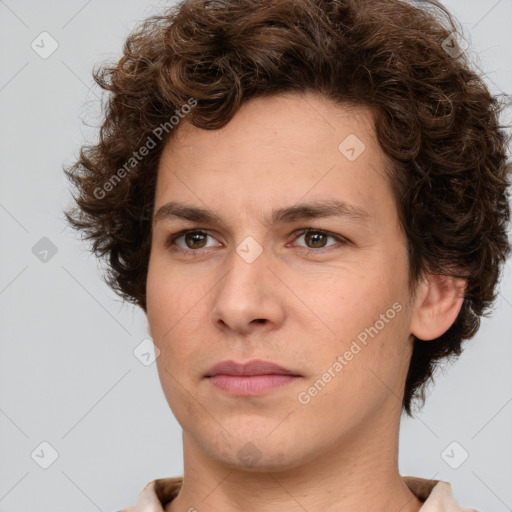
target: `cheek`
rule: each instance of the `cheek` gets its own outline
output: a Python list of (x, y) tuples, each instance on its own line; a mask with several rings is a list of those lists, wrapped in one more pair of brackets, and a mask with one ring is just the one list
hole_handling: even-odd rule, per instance
[(169, 403), (173, 409), (180, 406), (182, 398), (187, 403), (186, 397), (180, 395), (180, 389), (196, 377), (199, 372), (197, 368), (201, 363), (201, 352), (193, 340), (204, 340), (204, 328), (206, 319), (204, 295), (197, 286), (187, 288), (186, 283), (181, 283), (177, 276), (169, 272), (157, 272), (155, 266), (149, 268), (147, 284), (147, 320), (153, 341), (160, 351), (159, 356), (156, 360), (157, 368), (164, 392)]
[(197, 367), (200, 360), (200, 350), (191, 340), (205, 339), (199, 332), (205, 323), (205, 304), (201, 300), (201, 290), (196, 287), (187, 287), (176, 274), (168, 271), (161, 271), (155, 266), (149, 266), (146, 292), (147, 296), (147, 316), (149, 327), (153, 341), (160, 351), (159, 356), (156, 360), (157, 369), (164, 394), (171, 409), (180, 423), (185, 422), (187, 417), (191, 414), (199, 414), (199, 411), (193, 411), (194, 401), (190, 401), (191, 383), (198, 373)]
[[(400, 302), (403, 292), (400, 287), (399, 282), (381, 271), (382, 267), (376, 269), (368, 265), (363, 269), (354, 267), (323, 280), (321, 276), (314, 280), (316, 286), (311, 287), (311, 280), (304, 280), (301, 287), (305, 303), (334, 331), (337, 336), (354, 336), (373, 325), (388, 309), (392, 309), (395, 302)], [(395, 311), (390, 311), (392, 317)]]
[[(336, 361), (338, 356), (343, 356), (343, 378), (336, 379), (338, 385), (345, 389), (359, 389), (358, 393), (364, 393), (382, 385), (375, 374), (393, 387), (401, 373), (400, 369), (405, 355), (404, 347), (407, 341), (407, 282), (402, 273), (406, 267), (400, 265), (393, 274), (393, 268), (396, 262), (395, 255), (391, 254), (389, 258), (385, 256), (362, 269), (354, 266), (348, 271), (340, 273), (333, 279), (319, 279), (315, 282), (323, 285), (316, 288), (309, 287), (308, 304), (329, 328), (327, 341), (316, 346), (314, 357), (321, 360), (325, 371)], [(302, 288), (305, 293), (309, 285), (305, 280)]]
[[(160, 263), (150, 260), (146, 289), (147, 316), (153, 339), (168, 344), (167, 339), (172, 337), (177, 330), (189, 329), (195, 329), (200, 323), (199, 314), (203, 305), (201, 300), (208, 291), (206, 287), (202, 286), (198, 278), (192, 279), (182, 272)], [(204, 317), (200, 320), (204, 325)]]

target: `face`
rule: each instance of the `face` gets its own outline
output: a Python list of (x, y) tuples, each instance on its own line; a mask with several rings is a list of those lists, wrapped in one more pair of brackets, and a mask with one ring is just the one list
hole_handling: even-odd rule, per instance
[[(155, 217), (147, 283), (147, 316), (150, 333), (160, 352), (156, 362), (164, 393), (190, 448), (217, 463), (260, 470), (291, 468), (327, 453), (340, 453), (391, 431), (400, 415), (401, 399), (411, 351), (407, 253), (391, 191), (385, 177), (386, 158), (377, 143), (370, 111), (337, 105), (317, 94), (289, 95), (252, 99), (221, 130), (202, 130), (183, 121), (161, 155), (155, 199)], [(246, 366), (254, 375), (232, 375), (246, 363), (257, 360), (279, 365), (284, 375), (265, 365)]]

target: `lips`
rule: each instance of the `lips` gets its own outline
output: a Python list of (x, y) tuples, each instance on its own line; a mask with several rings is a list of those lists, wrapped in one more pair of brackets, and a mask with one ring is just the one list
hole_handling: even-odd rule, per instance
[(212, 388), (225, 394), (234, 397), (267, 396), (267, 394), (276, 392), (280, 389), (285, 389), (286, 385), (298, 380), (301, 376), (295, 372), (271, 362), (262, 360), (253, 360), (246, 363), (237, 363), (233, 361), (224, 361), (215, 365), (206, 373), (205, 378)]
[(253, 360), (246, 363), (237, 363), (233, 361), (223, 361), (218, 363), (208, 370), (205, 376), (208, 378), (220, 375), (237, 376), (279, 375), (301, 376), (295, 372), (271, 362), (262, 360)]

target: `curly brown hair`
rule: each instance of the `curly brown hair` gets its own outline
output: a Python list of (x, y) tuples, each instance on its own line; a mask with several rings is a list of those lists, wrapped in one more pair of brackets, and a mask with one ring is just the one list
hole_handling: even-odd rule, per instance
[(453, 15), (437, 1), (374, 0), (188, 0), (172, 6), (163, 14), (147, 18), (126, 40), (120, 61), (93, 69), (93, 78), (108, 93), (98, 143), (83, 146), (76, 162), (63, 168), (78, 192), (75, 206), (65, 213), (68, 223), (93, 242), (91, 251), (108, 262), (105, 279), (118, 295), (146, 310), (145, 291), (151, 242), (151, 228), (158, 163), (163, 147), (176, 131), (169, 119), (185, 116), (196, 127), (212, 130), (225, 126), (249, 98), (281, 93), (315, 91), (338, 103), (369, 107), (376, 113), (376, 131), (379, 143), (393, 165), (389, 177), (402, 228), (408, 245), (410, 289), (428, 272), (467, 279), (463, 305), (455, 322), (441, 337), (427, 342), (415, 338), (402, 407), (410, 417), (412, 400), (425, 401), (425, 387), (441, 360), (461, 353), (461, 342), (472, 337), (495, 301), (501, 269), (511, 250), (506, 230), (510, 215), (506, 155), (509, 139), (498, 118), (506, 103), (490, 93), (480, 73), (474, 70), (455, 35), (463, 33)]

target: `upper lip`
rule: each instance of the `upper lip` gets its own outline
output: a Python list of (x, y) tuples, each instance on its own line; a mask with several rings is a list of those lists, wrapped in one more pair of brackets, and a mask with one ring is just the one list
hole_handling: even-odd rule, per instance
[(285, 375), (290, 375), (299, 376), (294, 372), (269, 361), (259, 360), (254, 360), (243, 363), (239, 363), (230, 360), (228, 361), (223, 361), (216, 364), (207, 371), (205, 377), (212, 377), (218, 375), (244, 375), (248, 376), (276, 374)]

